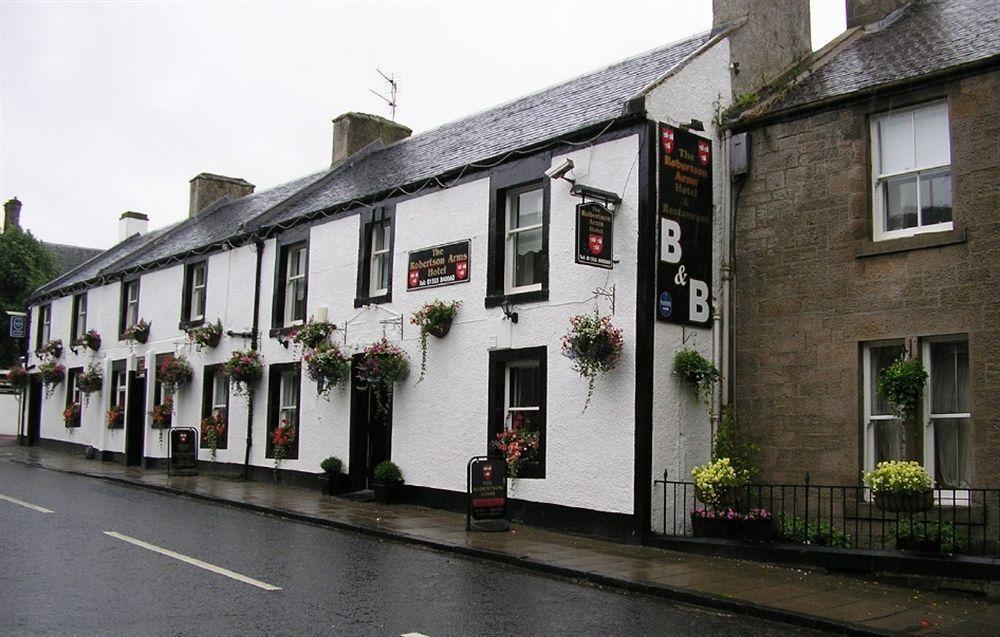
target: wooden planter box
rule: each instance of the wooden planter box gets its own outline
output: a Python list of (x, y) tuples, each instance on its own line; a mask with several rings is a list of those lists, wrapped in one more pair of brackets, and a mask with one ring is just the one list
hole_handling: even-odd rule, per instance
[(902, 513), (911, 513), (927, 511), (933, 508), (934, 502), (933, 490), (928, 490), (920, 493), (875, 493), (874, 498), (876, 506), (884, 511)]

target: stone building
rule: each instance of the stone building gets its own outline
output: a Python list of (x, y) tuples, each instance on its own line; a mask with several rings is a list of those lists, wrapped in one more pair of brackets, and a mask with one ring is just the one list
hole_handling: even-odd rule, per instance
[[(764, 479), (800, 482), (808, 471), (814, 483), (857, 485), (860, 473), (880, 460), (902, 458), (922, 461), (943, 489), (1000, 485), (1000, 304), (997, 286), (1000, 276), (1000, 105), (1000, 37), (996, 3), (988, 0), (848, 1), (849, 30), (761, 94), (757, 104), (743, 111), (732, 132), (749, 136), (749, 172), (733, 177), (734, 240), (733, 381), (729, 391), (740, 418), (764, 450)], [(879, 372), (900, 356), (918, 358), (930, 376), (914, 418), (897, 418), (874, 389)]]

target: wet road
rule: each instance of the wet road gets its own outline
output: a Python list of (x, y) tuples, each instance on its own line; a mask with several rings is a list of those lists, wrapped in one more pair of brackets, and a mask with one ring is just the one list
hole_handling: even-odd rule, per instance
[(414, 633), (435, 637), (455, 635), (812, 635), (818, 633), (639, 595), (592, 587), (515, 568), (248, 512), (232, 508), (1, 461), (0, 466), (0, 634), (9, 637), (21, 635), (399, 635)]

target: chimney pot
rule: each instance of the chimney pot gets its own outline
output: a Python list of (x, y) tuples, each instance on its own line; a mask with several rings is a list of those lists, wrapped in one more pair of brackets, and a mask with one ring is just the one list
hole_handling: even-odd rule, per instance
[(3, 233), (11, 232), (13, 228), (20, 228), (20, 215), (22, 204), (15, 196), (13, 198), (4, 203), (4, 226)]
[(410, 136), (412, 129), (395, 122), (376, 115), (357, 112), (349, 112), (336, 117), (333, 122), (332, 165), (339, 164), (377, 140), (381, 140), (386, 146)]
[(148, 217), (146, 214), (132, 211), (126, 211), (121, 214), (119, 224), (119, 242), (123, 241), (133, 235), (146, 233), (148, 229)]
[(243, 179), (207, 173), (200, 173), (190, 180), (190, 192), (189, 217), (194, 217), (219, 200), (225, 197), (232, 199), (237, 199), (254, 192), (255, 186)]

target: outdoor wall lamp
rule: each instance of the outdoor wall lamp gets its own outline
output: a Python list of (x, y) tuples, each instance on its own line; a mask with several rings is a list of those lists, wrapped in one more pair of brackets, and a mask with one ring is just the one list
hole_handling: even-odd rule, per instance
[(508, 300), (504, 300), (500, 307), (502, 309), (505, 319), (509, 320), (513, 323), (518, 323), (518, 313), (513, 311), (514, 307)]

